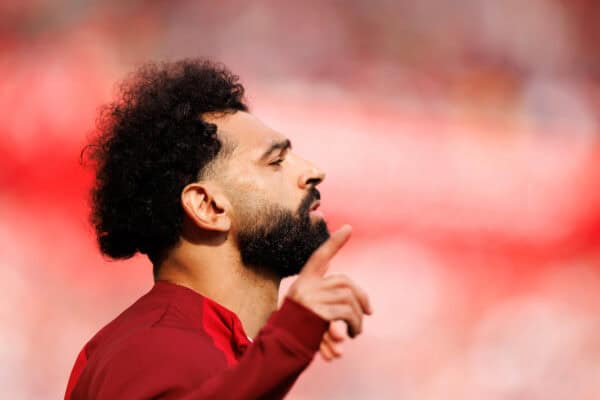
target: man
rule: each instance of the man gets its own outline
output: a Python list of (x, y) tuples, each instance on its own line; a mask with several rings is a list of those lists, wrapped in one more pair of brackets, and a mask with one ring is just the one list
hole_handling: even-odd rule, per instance
[[(328, 361), (340, 355), (337, 344), (344, 336), (333, 329), (333, 321), (345, 321), (350, 338), (361, 332), (363, 315), (372, 313), (367, 295), (344, 275), (324, 276), (329, 261), (349, 238), (351, 228), (346, 225), (331, 236), (318, 209), (320, 196), (316, 187), (325, 178), (322, 171), (293, 152), (290, 141), (248, 112), (242, 84), (224, 66), (201, 60), (186, 60), (174, 63), (145, 65), (121, 89), (121, 98), (104, 108), (99, 119), (97, 139), (85, 149), (96, 168), (96, 181), (92, 193), (92, 219), (102, 253), (113, 258), (128, 258), (139, 252), (147, 255), (153, 264), (155, 284), (151, 290), (100, 331), (85, 346), (76, 360), (66, 391), (65, 399), (163, 398), (168, 399), (226, 399), (283, 398), (318, 350)], [(299, 274), (278, 310), (278, 289), (282, 278)]]

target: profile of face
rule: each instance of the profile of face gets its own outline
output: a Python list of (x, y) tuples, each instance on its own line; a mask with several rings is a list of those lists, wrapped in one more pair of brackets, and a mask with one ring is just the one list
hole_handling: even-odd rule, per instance
[(232, 113), (204, 118), (217, 125), (219, 138), (233, 147), (222, 168), (224, 172), (223, 188), (230, 203), (231, 231), (239, 250), (242, 262), (245, 266), (274, 274), (281, 278), (298, 274), (310, 256), (329, 236), (327, 224), (320, 214), (310, 211), (319, 204), (320, 194), (316, 187), (325, 177), (324, 173), (313, 164), (294, 153), (289, 140), (264, 124), (253, 115), (245, 112)]

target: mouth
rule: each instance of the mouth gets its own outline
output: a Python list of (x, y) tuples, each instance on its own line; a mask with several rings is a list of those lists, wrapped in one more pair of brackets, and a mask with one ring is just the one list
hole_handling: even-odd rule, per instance
[(324, 214), (319, 210), (318, 209), (320, 205), (320, 201), (316, 200), (312, 205), (309, 210), (309, 214), (311, 218), (324, 219)]
[(309, 210), (310, 211), (314, 211), (319, 208), (320, 204), (320, 201), (318, 200), (314, 202), (311, 206)]

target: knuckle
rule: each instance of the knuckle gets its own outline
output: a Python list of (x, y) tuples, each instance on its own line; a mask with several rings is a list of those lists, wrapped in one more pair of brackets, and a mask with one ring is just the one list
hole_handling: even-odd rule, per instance
[(348, 284), (349, 280), (349, 279), (346, 275), (337, 273), (338, 274), (332, 274), (328, 277), (335, 286), (346, 287), (351, 286)]
[(350, 305), (345, 305), (344, 308), (344, 315), (346, 318), (353, 319), (355, 318), (355, 313), (353, 309)]
[(326, 311), (327, 316), (326, 319), (331, 320), (339, 318), (339, 310), (337, 306), (333, 304), (331, 304), (326, 308), (327, 312)]
[(333, 304), (328, 306), (328, 308), (330, 320), (336, 320), (344, 318), (344, 315), (343, 310), (340, 306), (340, 305)]
[(349, 288), (342, 288), (340, 292), (341, 292), (342, 301), (346, 304), (351, 305), (353, 305), (352, 304), (354, 300), (354, 296), (352, 292)]

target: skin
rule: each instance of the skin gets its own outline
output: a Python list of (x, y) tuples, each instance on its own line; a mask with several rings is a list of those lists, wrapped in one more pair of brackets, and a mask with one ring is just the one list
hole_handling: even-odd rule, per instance
[[(287, 138), (263, 123), (252, 114), (244, 112), (204, 115), (202, 119), (217, 124), (217, 133), (221, 140), (235, 147), (229, 156), (217, 157), (202, 180), (188, 185), (181, 191), (181, 202), (184, 212), (182, 235), (179, 242), (169, 253), (161, 265), (155, 279), (172, 282), (189, 288), (214, 300), (238, 315), (248, 336), (254, 338), (276, 308), (281, 278), (271, 273), (243, 265), (235, 238), (235, 231), (245, 223), (252, 223), (257, 216), (252, 213), (260, 204), (275, 203), (296, 211), (310, 188), (321, 183), (326, 176), (323, 171), (288, 148), (280, 148), (262, 158), (264, 152), (274, 143), (283, 143)], [(323, 338), (320, 350), (322, 357), (328, 361), (341, 356), (340, 342), (346, 338), (339, 324), (345, 325), (348, 336), (353, 337), (362, 332), (362, 316), (372, 312), (367, 295), (345, 275), (325, 275), (329, 261), (349, 239), (351, 228), (347, 225), (336, 232), (314, 252), (286, 294), (332, 323)]]

